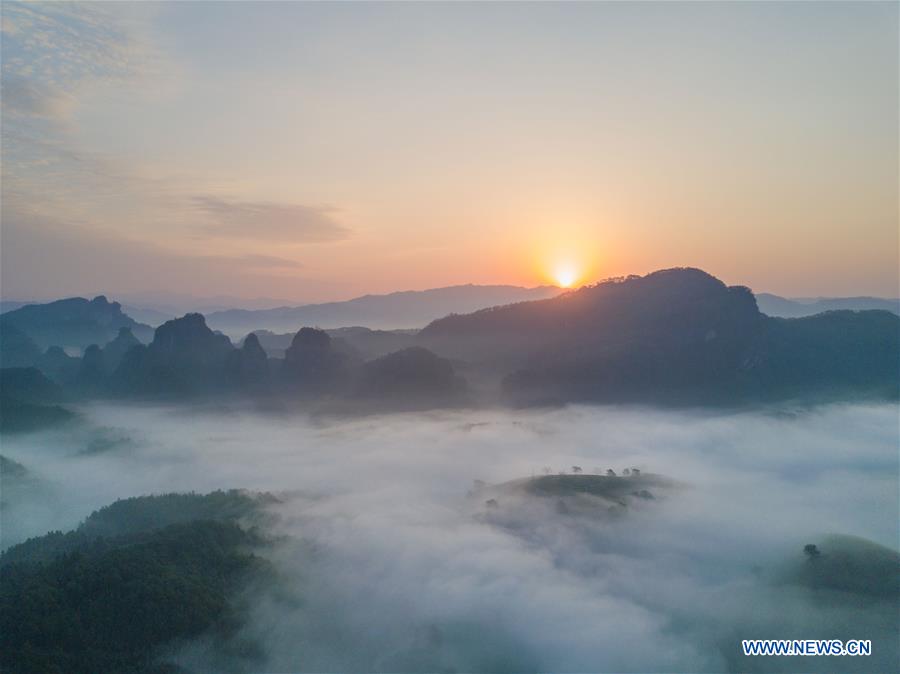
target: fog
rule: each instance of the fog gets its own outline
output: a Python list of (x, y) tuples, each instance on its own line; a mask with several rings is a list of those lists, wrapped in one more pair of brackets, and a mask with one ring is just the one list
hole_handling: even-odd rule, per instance
[[(859, 536), (897, 550), (899, 414), (896, 405), (840, 406), (772, 412), (698, 413), (610, 407), (575, 407), (538, 411), (465, 411), (347, 418), (267, 415), (240, 409), (94, 405), (80, 408), (87, 422), (81, 430), (4, 438), (2, 453), (28, 468), (33, 487), (4, 497), (3, 547), (52, 529), (70, 529), (93, 510), (119, 498), (152, 493), (240, 488), (276, 493), (267, 555), (276, 571), (277, 584), (246, 589), (247, 619), (240, 636), (256, 646), (254, 668), (269, 671), (658, 671), (797, 670), (798, 663), (787, 658), (739, 659), (741, 638), (873, 638), (872, 658), (803, 659), (803, 670), (891, 670), (897, 663), (896, 587), (887, 599), (818, 591), (785, 581), (792, 567), (803, 563), (803, 544), (816, 542), (827, 554), (829, 533)], [(485, 494), (472, 493), (474, 479), (493, 485), (581, 466), (586, 473), (635, 467), (666, 479), (650, 499), (637, 499), (619, 511), (571, 512), (554, 499), (537, 498), (504, 486), (495, 491), (498, 508), (485, 508)], [(180, 646), (172, 656), (186, 666), (209, 671), (244, 668), (246, 664), (202, 641)]]

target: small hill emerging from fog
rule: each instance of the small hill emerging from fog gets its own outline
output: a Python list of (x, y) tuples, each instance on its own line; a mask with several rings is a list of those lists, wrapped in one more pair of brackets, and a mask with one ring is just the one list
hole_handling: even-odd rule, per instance
[(864, 397), (897, 399), (900, 354), (900, 317), (886, 311), (830, 312), (803, 319), (777, 319), (762, 315), (749, 288), (728, 285), (698, 269), (661, 270), (646, 276), (615, 279), (546, 300), (502, 307), (436, 320), (419, 333), (419, 342), (443, 355), (484, 363), (506, 373), (505, 390), (518, 403), (582, 401), (693, 404), (744, 403), (797, 397), (817, 400)]
[(323, 328), (337, 328), (363, 326), (373, 329), (399, 329), (420, 328), (435, 319), (453, 313), (465, 313), (488, 307), (552, 297), (562, 292), (559, 288), (548, 286), (531, 288), (503, 285), (491, 286), (463, 285), (420, 291), (405, 291), (382, 295), (368, 295), (347, 301), (260, 310), (234, 309), (209, 313), (206, 318), (210, 327), (234, 335), (242, 335), (255, 330), (268, 330), (274, 332), (294, 332), (302, 326), (315, 326)]
[(673, 488), (674, 482), (659, 475), (642, 473), (638, 470), (629, 470), (620, 476), (611, 470), (602, 475), (581, 473), (551, 474), (519, 479), (491, 486), (479, 485), (471, 496), (482, 500), (487, 510), (520, 509), (528, 500), (537, 499), (553, 503), (556, 511), (561, 514), (574, 514), (581, 513), (595, 516), (603, 512), (620, 513), (635, 503), (653, 501)]
[(781, 576), (781, 582), (799, 584), (815, 590), (827, 590), (868, 596), (884, 600), (896, 600), (900, 595), (900, 554), (896, 551), (860, 537), (832, 534), (817, 540), (801, 561), (798, 557)]
[(51, 346), (67, 347), (81, 350), (92, 344), (103, 345), (114, 339), (121, 328), (129, 328), (136, 338), (145, 342), (152, 338), (153, 332), (151, 327), (137, 322), (124, 313), (119, 302), (109, 302), (103, 295), (90, 300), (79, 298), (68, 298), (44, 304), (31, 304), (0, 315), (0, 332), (11, 326), (25, 334), (43, 350)]

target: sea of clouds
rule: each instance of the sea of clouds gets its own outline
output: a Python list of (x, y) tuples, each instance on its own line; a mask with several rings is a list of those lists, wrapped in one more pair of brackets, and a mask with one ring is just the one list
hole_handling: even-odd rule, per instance
[[(836, 532), (863, 537), (895, 550), (898, 546), (898, 406), (860, 405), (746, 412), (683, 412), (631, 407), (572, 407), (550, 410), (472, 410), (343, 418), (275, 415), (227, 407), (93, 405), (81, 409), (88, 422), (82, 430), (4, 438), (2, 453), (26, 466), (35, 481), (30, 497), (5, 505), (3, 547), (53, 529), (71, 529), (93, 510), (119, 498), (154, 493), (240, 488), (278, 494), (271, 534), (278, 542), (266, 552), (276, 571), (277, 585), (246, 590), (247, 620), (240, 637), (256, 645), (254, 666), (265, 671), (668, 671), (879, 670), (897, 665), (896, 600), (825, 593), (779, 581), (781, 570), (803, 562), (802, 546)], [(575, 466), (588, 471), (634, 467), (673, 481), (652, 500), (635, 501), (619, 516), (567, 514), (542, 502), (502, 503), (498, 514), (485, 513), (483, 500), (470, 494), (475, 479), (494, 484)], [(872, 659), (740, 659), (741, 638), (871, 638), (875, 641)], [(172, 654), (180, 663), (203, 670), (245, 669), (249, 666), (200, 639)]]

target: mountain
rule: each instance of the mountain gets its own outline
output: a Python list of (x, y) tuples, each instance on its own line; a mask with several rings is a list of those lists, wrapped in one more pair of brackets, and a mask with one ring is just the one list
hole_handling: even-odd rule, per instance
[(227, 337), (211, 330), (206, 324), (203, 316), (195, 313), (165, 323), (156, 329), (151, 343), (147, 346), (142, 345), (131, 348), (124, 356), (114, 375), (115, 387), (124, 392), (139, 394), (188, 394), (221, 389), (227, 381), (228, 363), (234, 348)]
[(79, 358), (68, 355), (60, 346), (50, 346), (41, 356), (36, 362), (35, 365), (39, 370), (55, 382), (64, 384), (72, 380), (80, 368), (81, 362)]
[[(243, 623), (241, 596), (251, 583), (256, 590), (271, 577), (270, 566), (257, 554), (266, 542), (248, 522), (262, 521), (261, 507), (273, 497), (232, 491), (207, 494), (171, 494), (124, 499), (93, 513), (76, 529), (67, 533), (53, 532), (12, 547), (0, 555), (0, 666), (4, 672), (71, 672), (75, 673), (114, 672), (156, 673), (187, 671), (166, 661), (175, 646), (202, 635), (211, 640), (211, 648), (225, 648), (229, 638)], [(247, 664), (240, 669), (260, 669), (259, 663)]]
[(357, 395), (384, 403), (388, 402), (393, 408), (399, 405), (407, 409), (433, 407), (437, 405), (453, 405), (462, 402), (467, 388), (465, 380), (456, 374), (450, 362), (421, 347), (410, 347), (386, 355), (363, 364), (357, 387)]
[(110, 378), (117, 370), (129, 351), (135, 348), (143, 346), (133, 335), (130, 329), (124, 327), (119, 330), (118, 335), (101, 349), (96, 343), (91, 345), (84, 350), (78, 369), (65, 383), (69, 384), (78, 396), (89, 396), (107, 394), (111, 383)]
[[(70, 399), (107, 395), (155, 396), (248, 395), (318, 397), (325, 401), (380, 403), (397, 408), (454, 404), (501, 389), (512, 403), (523, 404), (581, 401), (694, 405), (755, 403), (791, 398), (811, 401), (867, 397), (898, 398), (900, 350), (900, 317), (888, 311), (831, 311), (804, 318), (774, 318), (761, 313), (750, 289), (740, 286), (730, 287), (700, 269), (680, 268), (616, 279), (546, 298), (441, 317), (419, 331), (377, 331), (360, 327), (325, 330), (305, 326), (292, 335), (249, 334), (236, 349), (228, 337), (212, 329), (201, 314), (193, 313), (162, 324), (147, 347), (139, 343), (129, 326), (121, 326), (105, 347), (90, 346), (78, 360), (56, 346), (39, 355), (17, 323), (2, 322), (4, 350), (19, 354), (61, 385)], [(430, 294), (426, 292), (405, 303), (393, 295), (359, 299), (408, 308)], [(121, 318), (121, 310), (100, 297), (95, 302)], [(457, 370), (473, 383), (471, 390)]]
[(296, 333), (289, 348), (285, 352), (282, 370), (283, 383), (288, 390), (310, 394), (331, 394), (347, 391), (360, 360), (337, 347), (327, 332), (319, 329), (304, 327)]
[(303, 326), (317, 326), (323, 328), (334, 328), (364, 326), (375, 329), (420, 328), (433, 320), (449, 314), (470, 312), (487, 307), (553, 297), (561, 292), (559, 288), (548, 286), (529, 288), (502, 285), (496, 286), (463, 285), (420, 291), (407, 291), (381, 295), (368, 295), (347, 301), (259, 310), (234, 309), (207, 314), (207, 323), (213, 328), (234, 336), (243, 335), (250, 331), (265, 330), (276, 332), (294, 332)]
[(36, 303), (31, 301), (6, 300), (2, 300), (0, 303), (0, 314), (6, 313), (20, 308), (27, 305)]
[(794, 318), (810, 316), (827, 311), (846, 310), (856, 311), (867, 310), (884, 310), (900, 315), (900, 299), (889, 299), (872, 297), (822, 298), (786, 298), (767, 293), (757, 293), (756, 298), (759, 309), (762, 313), (773, 317)]
[[(368, 360), (415, 345), (417, 330), (373, 330), (364, 327), (355, 326), (325, 330), (337, 346)], [(269, 356), (275, 358), (283, 358), (294, 337), (293, 333), (278, 334), (265, 330), (258, 330), (253, 333)]]
[(200, 296), (187, 293), (160, 291), (134, 292), (112, 292), (100, 291), (92, 294), (105, 294), (114, 296), (126, 306), (167, 315), (169, 319), (188, 313), (208, 313), (236, 308), (247, 309), (268, 309), (299, 303), (283, 298), (260, 297), (250, 298), (230, 295)]
[(50, 380), (40, 371), (32, 366), (27, 368), (5, 368), (0, 371), (0, 432), (23, 432), (52, 427), (65, 423), (75, 418), (73, 413), (55, 404), (62, 399), (63, 393), (59, 386)]
[[(466, 390), (465, 380), (457, 375), (451, 363), (420, 347), (405, 348), (366, 362), (353, 347), (330, 336), (326, 331), (305, 326), (296, 333), (280, 359), (269, 359), (257, 335), (251, 332), (236, 349), (227, 337), (210, 329), (201, 314), (189, 314), (159, 326), (150, 345), (134, 345), (124, 354), (118, 367), (110, 376), (106, 355), (118, 341), (113, 341), (103, 351), (93, 345), (86, 350), (69, 390), (71, 394), (88, 397), (110, 393), (133, 396), (185, 396), (204, 395), (251, 396), (279, 394), (289, 399), (296, 397), (345, 402), (341, 409), (348, 409), (359, 403), (394, 409), (424, 408), (459, 403)], [(130, 344), (129, 334), (124, 330), (117, 339)]]
[(38, 369), (31, 367), (27, 368), (4, 368), (0, 373), (0, 397), (5, 399), (12, 398), (23, 402), (40, 404), (60, 402), (63, 397), (63, 391), (58, 385), (49, 379)]
[(256, 387), (264, 385), (270, 373), (268, 357), (255, 334), (251, 333), (245, 339), (240, 348), (233, 351), (228, 355), (227, 366), (231, 379), (242, 387)]
[(152, 338), (153, 330), (148, 326), (137, 322), (123, 312), (120, 303), (110, 302), (103, 295), (90, 300), (76, 297), (54, 301), (49, 303), (28, 305), (0, 315), (0, 329), (11, 326), (26, 334), (42, 349), (52, 346), (82, 350), (91, 344), (105, 344), (115, 338), (120, 328), (129, 327), (136, 338), (146, 342)]
[(134, 335), (131, 329), (127, 327), (122, 327), (114, 339), (105, 345), (102, 349), (103, 366), (106, 371), (111, 372), (115, 371), (128, 352), (133, 348), (142, 344)]
[(41, 356), (41, 349), (30, 337), (13, 325), (0, 322), (0, 367), (28, 367), (34, 365)]
[(885, 311), (831, 312), (804, 319), (771, 318), (760, 313), (752, 293), (745, 287), (730, 287), (701, 270), (680, 268), (608, 281), (546, 300), (491, 309), (437, 320), (418, 333), (419, 342), (442, 355), (478, 362), (505, 374), (504, 389), (516, 403), (583, 401), (683, 404), (737, 403), (794, 397), (815, 398), (874, 396), (897, 399), (900, 355), (900, 317)]

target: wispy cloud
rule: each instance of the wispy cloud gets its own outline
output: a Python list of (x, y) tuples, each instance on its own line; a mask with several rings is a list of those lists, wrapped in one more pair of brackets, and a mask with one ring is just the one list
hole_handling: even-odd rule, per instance
[(349, 236), (349, 230), (334, 219), (334, 207), (324, 207), (266, 202), (235, 201), (213, 196), (196, 196), (192, 201), (196, 208), (209, 219), (209, 223), (203, 227), (204, 233), (219, 237), (257, 239), (292, 242), (323, 242), (340, 240)]
[(297, 269), (303, 266), (297, 261), (280, 257), (260, 254), (247, 254), (239, 256), (215, 256), (210, 259), (226, 262), (231, 262), (241, 267), (248, 269), (263, 269), (282, 270)]
[[(2, 85), (3, 141), (3, 197), (51, 214), (65, 214), (68, 219), (84, 205), (94, 212), (98, 203), (108, 203), (109, 197), (118, 198), (131, 192), (130, 176), (135, 174), (134, 164), (85, 145), (76, 113), (100, 96), (111, 94), (143, 97), (160, 88), (146, 85), (151, 77), (157, 83), (174, 79), (167, 60), (143, 37), (141, 24), (114, 3), (37, 3), (3, 2), (0, 81)], [(97, 219), (92, 211), (90, 220)]]
[[(0, 283), (5, 297), (62, 296), (97, 288), (115, 286), (117, 291), (136, 291), (154, 289), (184, 292), (193, 291), (210, 294), (232, 289), (237, 282), (246, 293), (258, 294), (279, 280), (296, 279), (302, 268), (300, 261), (263, 254), (199, 254), (165, 248), (151, 242), (123, 237), (113, 230), (94, 228), (83, 223), (63, 222), (4, 203), (2, 210), (3, 231), (0, 252)], [(56, 278), (46, 270), (68, 269), (71, 273), (66, 279)], [(77, 287), (73, 286), (72, 279), (77, 279)]]
[(36, 115), (46, 119), (64, 120), (70, 116), (81, 96), (97, 83), (113, 83), (120, 86), (140, 79), (143, 74), (153, 69), (154, 51), (138, 37), (121, 15), (101, 4), (4, 2), (2, 11), (3, 111), (15, 115)]
[(47, 83), (25, 78), (18, 75), (10, 74), (2, 77), (2, 101), (4, 114), (17, 116), (22, 115), (47, 119), (59, 119), (68, 117), (74, 108), (76, 101), (72, 94), (52, 86)]
[[(108, 153), (84, 142), (78, 110), (89, 107), (97, 95), (149, 96), (175, 81), (173, 66), (152, 44), (152, 31), (145, 20), (153, 10), (127, 8), (120, 5), (4, 2), (2, 8), (2, 93), (4, 161), (3, 174), (4, 220), (16, 212), (18, 222), (6, 222), (5, 243), (13, 243), (24, 213), (45, 218), (46, 222), (66, 223), (65, 231), (91, 240), (102, 249), (121, 252), (125, 240), (142, 240), (146, 231), (167, 232), (169, 249), (176, 249), (189, 238), (215, 239), (224, 245), (206, 255), (171, 257), (161, 248), (148, 253), (151, 257), (167, 259), (167, 265), (228, 267), (246, 273), (288, 276), (299, 266), (294, 260), (266, 254), (220, 255), (228, 241), (248, 239), (273, 243), (337, 241), (346, 237), (349, 231), (335, 219), (336, 208), (245, 200), (235, 195), (209, 195), (203, 182), (190, 175), (173, 175), (173, 168), (165, 164), (150, 166), (135, 158)], [(98, 231), (107, 231), (106, 237), (95, 236)]]

